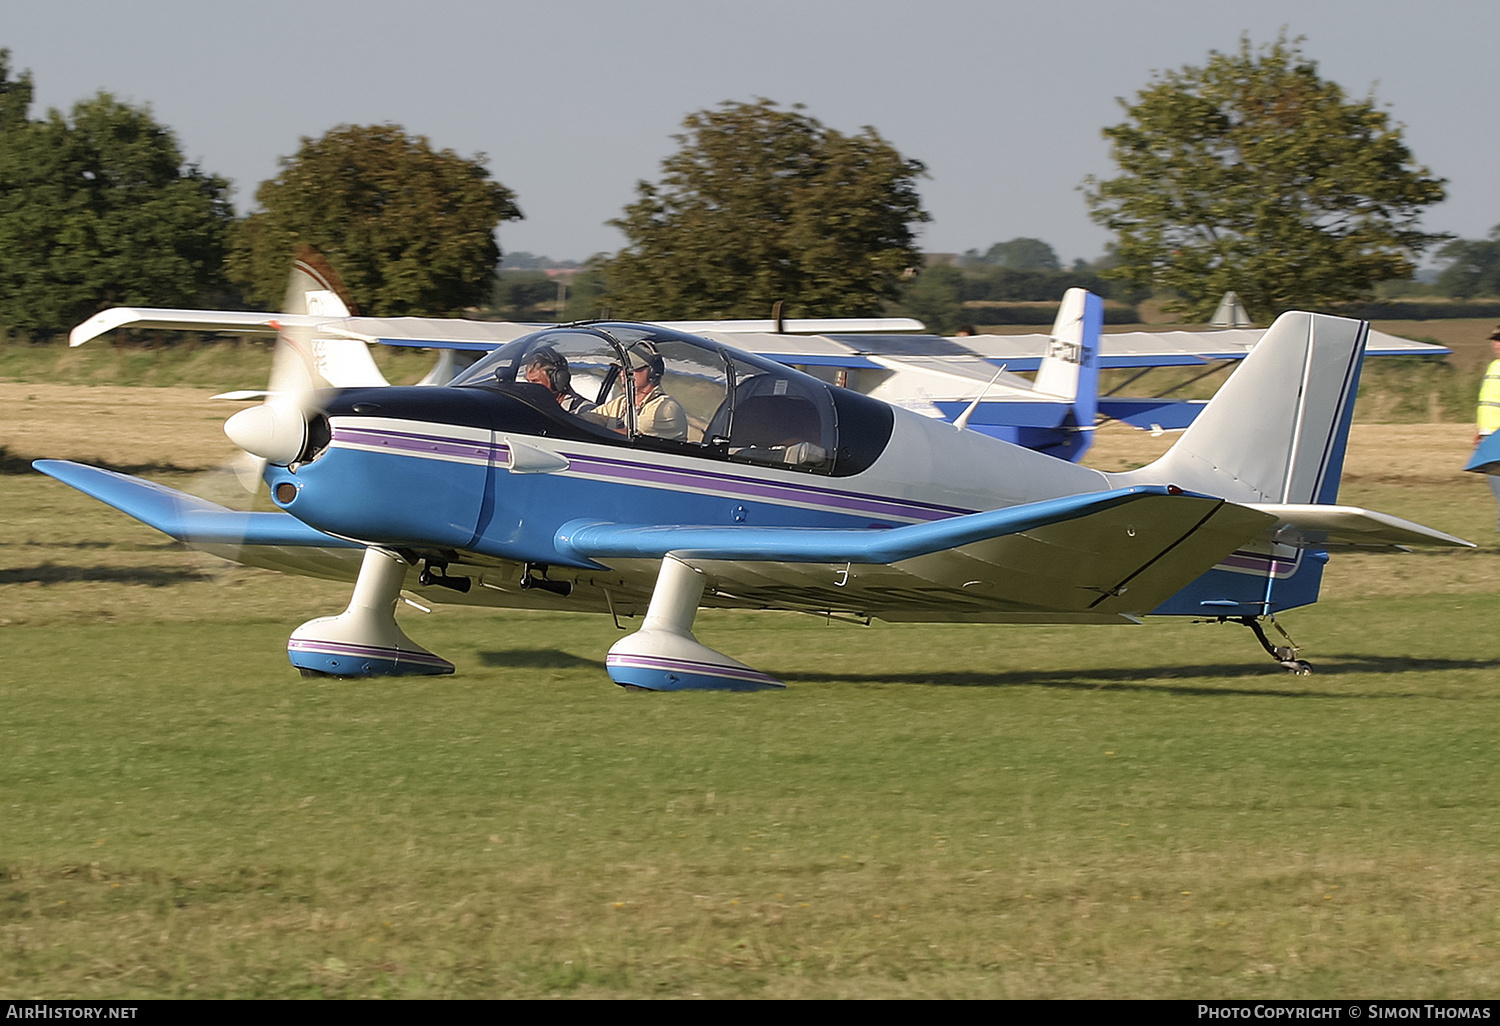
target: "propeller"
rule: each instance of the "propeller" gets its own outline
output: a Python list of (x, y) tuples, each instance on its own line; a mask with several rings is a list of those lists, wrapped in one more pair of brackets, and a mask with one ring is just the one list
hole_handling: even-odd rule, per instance
[(278, 331), (268, 394), (262, 403), (240, 411), (228, 419), (224, 429), (231, 441), (253, 456), (271, 464), (284, 466), (296, 461), (306, 447), (309, 418), (315, 414), (316, 372), (307, 338), (297, 337), (303, 332), (272, 322)]
[[(254, 478), (261, 478), (266, 463), (284, 466), (294, 463), (307, 447), (310, 421), (318, 414), (317, 390), (328, 383), (318, 371), (318, 355), (313, 342), (313, 328), (272, 321), (277, 334), (268, 389), (263, 402), (232, 415), (223, 428), (229, 439), (256, 460)], [(284, 313), (337, 317), (351, 317), (350, 308), (342, 296), (342, 283), (320, 254), (304, 246), (295, 259), (284, 306)]]

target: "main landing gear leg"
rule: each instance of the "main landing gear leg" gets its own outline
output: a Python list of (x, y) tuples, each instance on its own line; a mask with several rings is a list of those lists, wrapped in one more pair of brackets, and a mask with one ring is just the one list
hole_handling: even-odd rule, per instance
[(1297, 658), (1298, 648), (1284, 629), (1272, 619), (1272, 624), (1287, 642), (1286, 646), (1274, 646), (1270, 641), (1260, 623), (1260, 617), (1245, 616), (1234, 618), (1225, 618), (1230, 622), (1236, 622), (1248, 627), (1253, 631), (1265, 651), (1285, 669), (1289, 672), (1298, 675), (1309, 675), (1312, 671), (1312, 664)]
[(367, 547), (348, 608), (341, 615), (310, 620), (293, 632), (288, 644), (289, 661), (307, 676), (325, 675), (343, 677), (452, 674), (455, 666), (411, 641), (398, 626), (393, 612), (409, 565), (394, 554)]
[(699, 643), (690, 632), (705, 585), (704, 575), (671, 555), (664, 557), (659, 576), (641, 629), (617, 642), (610, 650), (606, 662), (611, 679), (621, 686), (656, 691), (698, 690), (727, 690), (742, 691), (784, 687), (783, 683)]

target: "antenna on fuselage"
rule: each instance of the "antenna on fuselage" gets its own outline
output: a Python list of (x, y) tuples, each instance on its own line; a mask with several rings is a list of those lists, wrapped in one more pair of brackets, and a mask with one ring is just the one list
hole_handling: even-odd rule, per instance
[(1006, 368), (1003, 364), (995, 375), (963, 412), (953, 423), (956, 429), (961, 431), (966, 428), (971, 416), (977, 409), (992, 387), (1005, 372)]

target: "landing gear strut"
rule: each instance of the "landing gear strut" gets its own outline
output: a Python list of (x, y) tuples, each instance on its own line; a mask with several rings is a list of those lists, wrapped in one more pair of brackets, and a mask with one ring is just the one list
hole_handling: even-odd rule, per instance
[(640, 630), (618, 641), (609, 651), (606, 665), (612, 681), (627, 688), (656, 691), (699, 690), (726, 690), (743, 691), (785, 687), (781, 682), (699, 643), (691, 631), (705, 584), (704, 574), (670, 555), (663, 558), (659, 577)]
[(339, 616), (319, 618), (305, 623), (292, 634), (288, 644), (289, 661), (307, 676), (355, 677), (452, 674), (455, 666), (411, 641), (398, 626), (393, 613), (409, 565), (398, 556), (375, 548), (367, 548), (348, 608)]
[(1285, 669), (1290, 673), (1297, 675), (1309, 675), (1312, 671), (1311, 664), (1298, 658), (1299, 648), (1284, 629), (1274, 619), (1270, 619), (1271, 623), (1287, 642), (1284, 646), (1274, 646), (1261, 626), (1261, 617), (1244, 616), (1240, 617), (1219, 617), (1217, 622), (1227, 622), (1238, 623), (1251, 629), (1265, 651)]

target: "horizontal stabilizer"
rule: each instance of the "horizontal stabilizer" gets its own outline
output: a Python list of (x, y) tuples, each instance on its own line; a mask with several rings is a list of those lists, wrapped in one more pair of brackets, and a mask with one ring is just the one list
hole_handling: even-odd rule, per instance
[(1267, 531), (1266, 539), (1289, 546), (1330, 550), (1399, 550), (1411, 546), (1474, 547), (1472, 543), (1456, 537), (1394, 516), (1355, 507), (1331, 505), (1263, 504), (1244, 504), (1249, 507), (1277, 517), (1277, 523)]
[(1142, 430), (1181, 430), (1187, 428), (1207, 404), (1207, 400), (1143, 399), (1100, 398), (1098, 402), (1099, 417), (1115, 420)]

